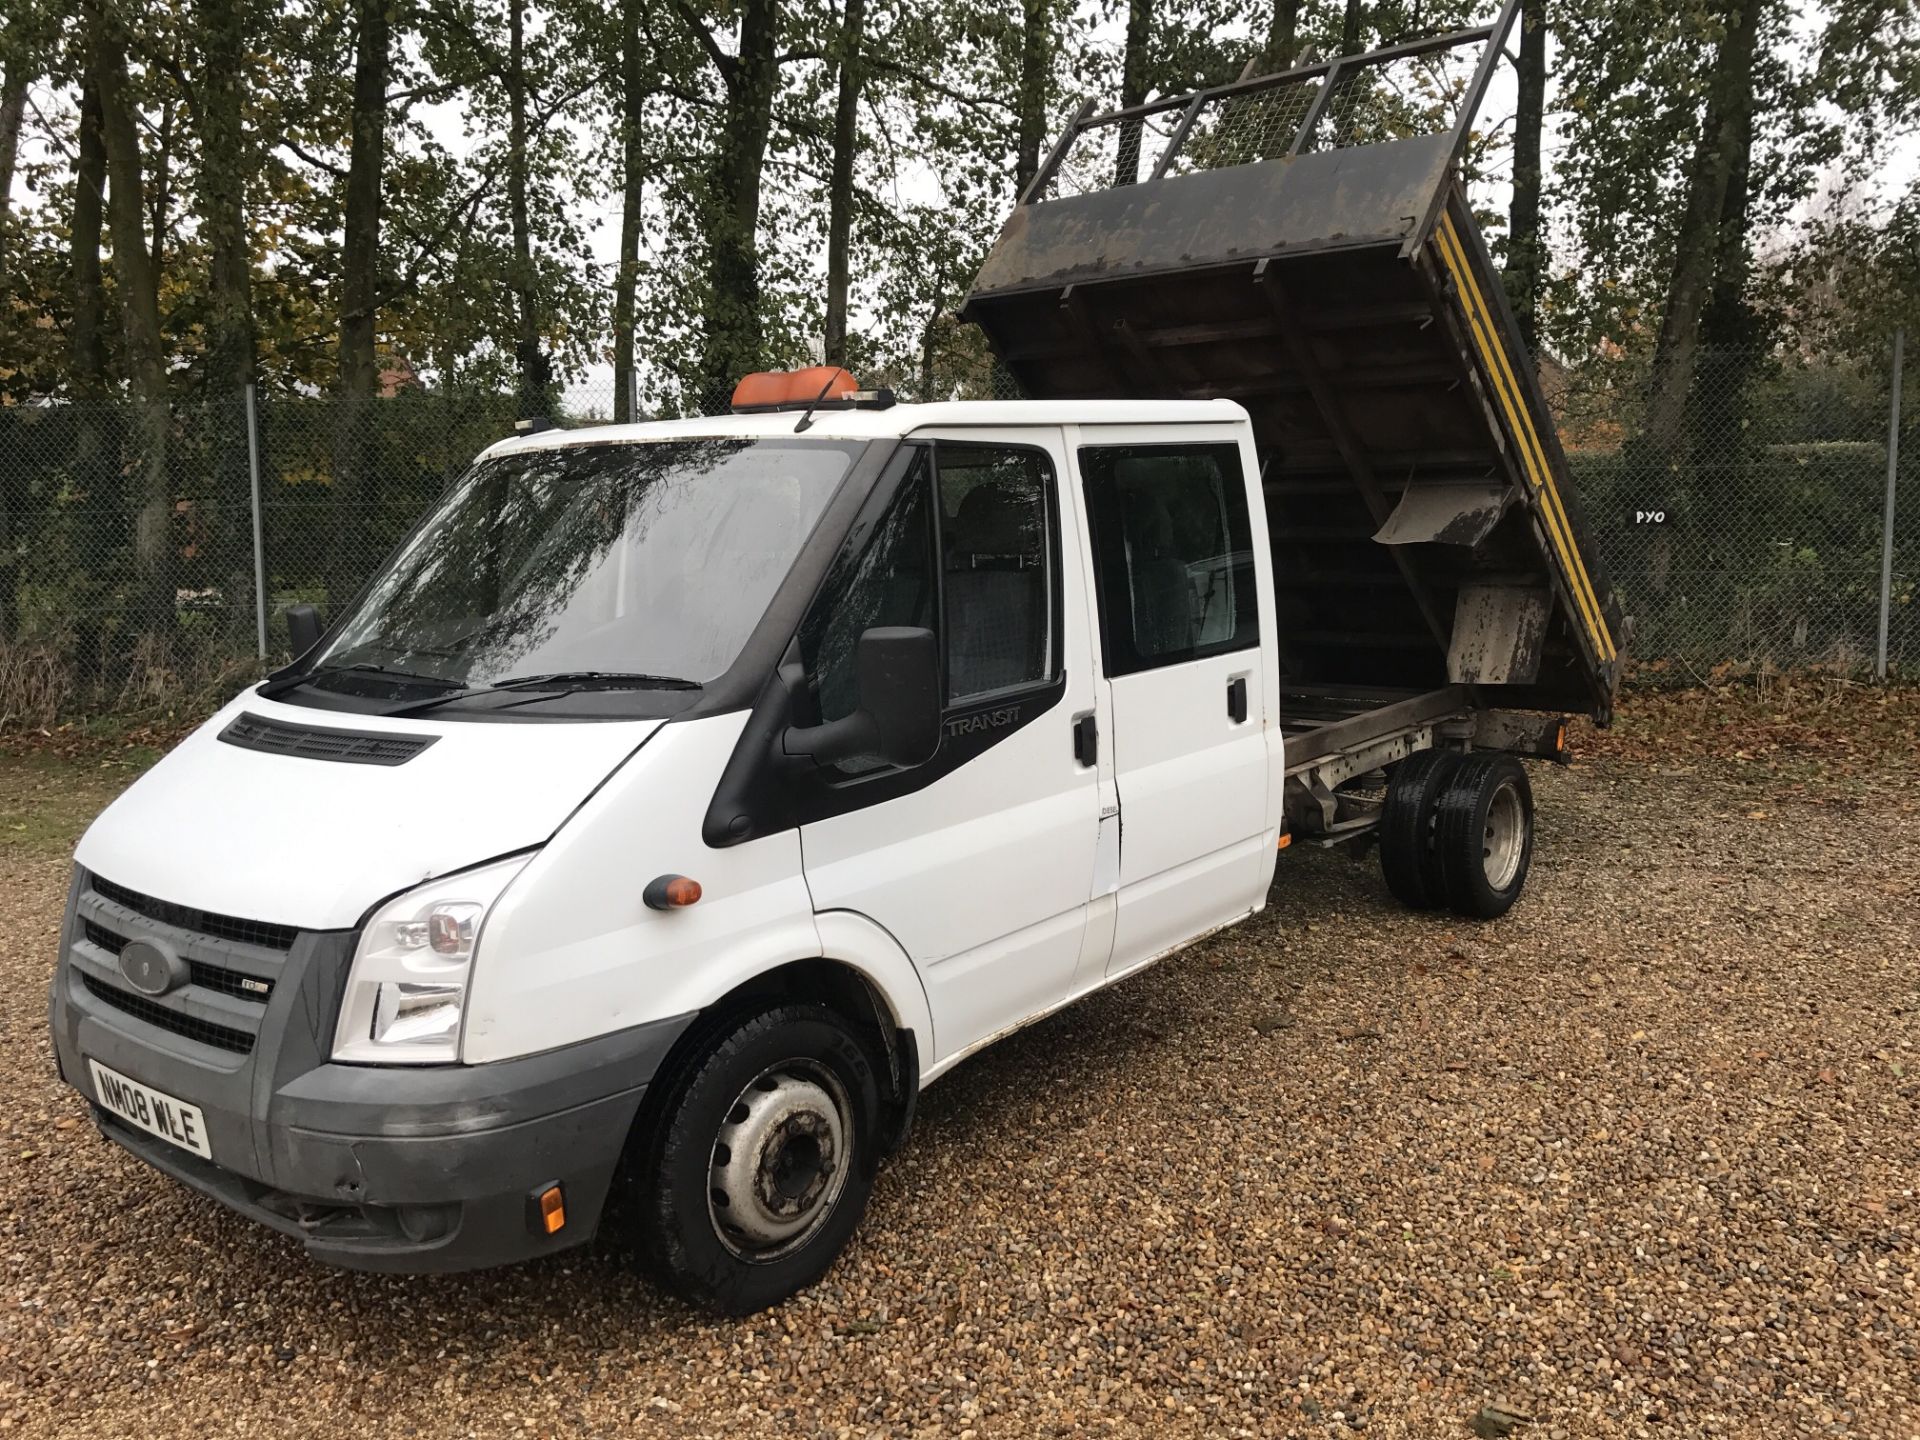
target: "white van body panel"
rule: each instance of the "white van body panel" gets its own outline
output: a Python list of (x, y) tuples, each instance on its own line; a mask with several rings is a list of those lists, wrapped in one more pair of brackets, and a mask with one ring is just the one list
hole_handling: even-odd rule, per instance
[[(744, 711), (666, 726), (608, 780), (515, 880), (486, 921), (477, 948), (461, 1058), (472, 1064), (534, 1053), (698, 1009), (757, 973), (822, 952), (801, 865), (798, 834), (791, 830), (718, 850), (706, 846), (700, 830), (717, 781), (749, 718)], [(701, 900), (683, 909), (656, 911), (643, 904), (643, 890), (656, 876), (686, 874), (702, 886)]]
[[(899, 1025), (913, 1030), (923, 1063), (934, 1055), (934, 1029), (927, 1001), (914, 967), (889, 934), (862, 916), (831, 912), (815, 916), (802, 870), (798, 831), (790, 830), (733, 846), (709, 849), (700, 832), (716, 781), (749, 718), (738, 712), (667, 726), (624, 764), (515, 880), (487, 920), (478, 950), (461, 1058), (474, 1064), (531, 1054), (702, 1009), (756, 976), (791, 962), (825, 956), (859, 972), (871, 982)], [(648, 881), (671, 874), (685, 874), (703, 887), (700, 901), (680, 910), (652, 911), (641, 898)]]
[[(546, 841), (588, 793), (663, 723), (646, 720), (565, 725), (491, 723), (342, 713), (273, 702), (248, 690), (220, 711), (125, 790), (89, 827), (76, 850), (78, 864), (114, 883), (180, 905), (229, 916), (318, 930), (351, 928), (377, 902), (422, 881)], [(435, 743), (399, 766), (335, 763), (247, 749), (217, 739), (220, 731), (242, 711), (294, 726), (437, 736)]]
[[(1258, 460), (1245, 423), (1219, 426), (1085, 425), (1068, 428), (1076, 495), (1085, 506), (1080, 458), (1084, 447), (1143, 447), (1230, 444), (1238, 448), (1252, 544), (1260, 643), (1249, 648), (1104, 678), (1121, 835), (1115, 932), (1106, 971), (1116, 978), (1264, 905), (1274, 866), (1280, 810), (1278, 667), (1271, 660), (1276, 623)], [(1228, 688), (1237, 681), (1246, 688), (1246, 719), (1236, 722), (1228, 715)], [(1091, 553), (1091, 534), (1085, 533), (1080, 544)]]
[(922, 1050), (922, 1063), (933, 1066), (1057, 1004), (1072, 989), (1082, 956), (1098, 832), (1099, 788), (1095, 771), (1077, 764), (1072, 739), (1073, 717), (1094, 708), (1084, 580), (1069, 499), (1063, 495), (1067, 466), (1059, 428), (982, 426), (965, 430), (920, 429), (917, 437), (1041, 449), (1049, 459), (1061, 511), (1064, 635), (1057, 638), (1067, 684), (1062, 699), (966, 764), (913, 793), (805, 824), (800, 833), (814, 906), (866, 914), (896, 939), (919, 970), (936, 1020), (939, 1050)]

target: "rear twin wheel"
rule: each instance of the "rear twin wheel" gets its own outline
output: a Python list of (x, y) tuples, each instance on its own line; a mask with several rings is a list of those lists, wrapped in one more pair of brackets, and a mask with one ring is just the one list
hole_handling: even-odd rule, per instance
[(1505, 914), (1519, 897), (1529, 869), (1533, 836), (1533, 801), (1525, 769), (1512, 755), (1490, 752), (1467, 754), (1429, 749), (1403, 760), (1392, 775), (1380, 825), (1381, 862), (1390, 891), (1413, 908), (1447, 908), (1466, 917), (1489, 919)]

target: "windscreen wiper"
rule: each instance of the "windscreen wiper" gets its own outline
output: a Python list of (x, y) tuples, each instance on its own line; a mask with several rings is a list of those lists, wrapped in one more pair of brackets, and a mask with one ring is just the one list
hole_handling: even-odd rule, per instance
[(552, 672), (511, 678), (491, 683), (487, 688), (496, 689), (583, 688), (634, 688), (688, 690), (699, 690), (705, 688), (700, 683), (679, 677), (632, 672), (618, 672), (590, 670)]
[(459, 688), (447, 693), (408, 703), (383, 712), (389, 715), (413, 714), (458, 701), (499, 692), (551, 690), (557, 693), (568, 693), (592, 689), (635, 689), (700, 690), (705, 687), (697, 682), (678, 677), (632, 672), (577, 670), (519, 676), (475, 686)]
[(384, 666), (369, 662), (361, 661), (348, 664), (323, 664), (262, 686), (258, 693), (265, 698), (274, 698), (317, 677), (332, 674), (358, 673), (387, 677), (414, 683), (434, 685), (444, 688), (459, 688), (459, 683), (447, 677)]

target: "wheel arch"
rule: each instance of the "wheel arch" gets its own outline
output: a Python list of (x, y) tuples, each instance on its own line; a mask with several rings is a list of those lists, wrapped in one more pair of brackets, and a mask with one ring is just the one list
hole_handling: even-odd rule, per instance
[[(782, 1001), (811, 1000), (830, 1005), (857, 1027), (873, 1048), (890, 1113), (879, 1150), (889, 1154), (905, 1140), (916, 1105), (922, 1071), (934, 1049), (932, 1018), (917, 970), (889, 933), (858, 913), (837, 911), (818, 915), (821, 953), (765, 962), (699, 1006), (697, 1015), (664, 1057), (657, 1072), (663, 1082), (680, 1071), (700, 1048), (710, 1043), (716, 1025), (746, 1011)], [(670, 1081), (649, 1087), (649, 1101), (672, 1089)], [(652, 1106), (643, 1102), (642, 1120)]]

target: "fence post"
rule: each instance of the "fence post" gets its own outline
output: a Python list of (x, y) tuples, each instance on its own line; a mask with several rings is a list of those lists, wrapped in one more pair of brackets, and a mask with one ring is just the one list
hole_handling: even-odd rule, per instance
[(1883, 681), (1887, 678), (1897, 477), (1898, 473), (1904, 339), (1904, 327), (1897, 327), (1894, 333), (1891, 379), (1886, 491), (1883, 518), (1883, 543), (1880, 603), (1876, 656), (1876, 679)]
[(257, 656), (263, 661), (267, 654), (267, 608), (263, 540), (262, 502), (255, 384), (247, 382), (244, 394), (246, 410), (251, 497), (252, 536), (256, 594)]

